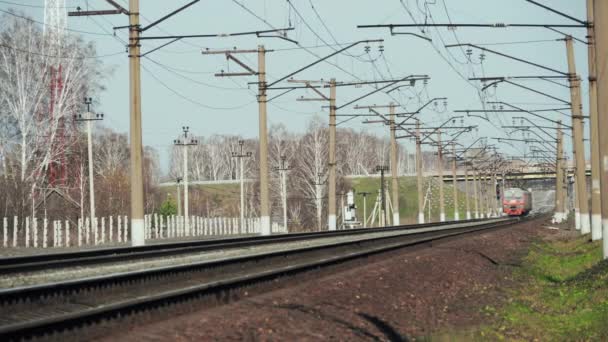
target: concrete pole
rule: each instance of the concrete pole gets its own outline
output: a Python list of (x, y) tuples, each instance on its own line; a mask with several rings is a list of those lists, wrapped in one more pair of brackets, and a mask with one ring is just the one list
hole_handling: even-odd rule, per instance
[(177, 215), (180, 216), (182, 215), (181, 202), (181, 195), (180, 180), (177, 180), (176, 182), (177, 194)]
[[(189, 236), (190, 231), (189, 226), (189, 200), (188, 177), (188, 143), (185, 139), (183, 147), (183, 171), (184, 193), (184, 229), (186, 236)], [(183, 138), (188, 139), (186, 135)]]
[(395, 106), (392, 102), (390, 105), (390, 131), (391, 153), (391, 165), (392, 187), (392, 196), (393, 218), (393, 225), (400, 225), (399, 200), (399, 192), (398, 169), (398, 147), (396, 137), (395, 112)]
[[(281, 172), (282, 176), (282, 180), (283, 196), (283, 217), (284, 229), (286, 233), (287, 231), (287, 220), (288, 222), (287, 215), (287, 190), (286, 185), (287, 187), (286, 176), (286, 171), (284, 170), (282, 171)], [(242, 198), (242, 206), (244, 202), (244, 198)]]
[(131, 201), (131, 241), (133, 246), (145, 245), (144, 210), (143, 157), (142, 134), (141, 91), (140, 48), (139, 0), (129, 0), (129, 43), (128, 47), (129, 53), (130, 105), (130, 163)]
[(600, 177), (599, 127), (599, 117), (597, 107), (597, 69), (595, 43), (594, 12), (594, 4), (595, 0), (587, 0), (587, 21), (591, 24), (587, 26), (588, 49), (589, 91), (590, 135), (591, 141), (590, 145), (591, 161), (591, 226), (592, 240), (596, 241), (602, 238), (601, 192)]
[(329, 156), (328, 195), (328, 230), (332, 231), (336, 229), (336, 81), (332, 78), (330, 81), (330, 107), (329, 130)]
[(91, 113), (87, 113), (88, 117), (87, 124), (88, 150), (88, 160), (89, 186), (90, 208), (90, 213), (91, 219), (94, 222), (96, 216), (95, 213), (95, 205), (94, 182), (94, 171), (93, 162), (92, 139), (92, 123)]
[(440, 222), (445, 222), (445, 208), (444, 195), (443, 172), (443, 153), (441, 135), (441, 131), (438, 131), (437, 135), (438, 137), (438, 170), (439, 182), (439, 186), (440, 218)]
[(473, 172), (473, 193), (475, 212), (475, 219), (479, 219), (480, 218), (479, 213), (479, 202), (477, 178), (477, 172), (475, 169)]
[(455, 149), (456, 145), (454, 142), (452, 145), (453, 161), (452, 166), (453, 188), (453, 194), (454, 214), (454, 218), (455, 222), (460, 220), (458, 206), (458, 192), (457, 187), (456, 166), (456, 151)]
[(591, 231), (589, 212), (588, 197), (586, 187), (586, 168), (584, 147), (583, 136), (584, 138), (580, 82), (576, 70), (573, 42), (572, 36), (569, 36), (565, 38), (567, 50), (568, 60), (569, 79), (572, 108), (573, 142), (576, 156), (575, 163), (575, 177), (580, 219), (580, 228), (582, 234), (587, 234)]
[(271, 235), (270, 214), (269, 187), (268, 147), (267, 120), (267, 104), (266, 83), (265, 48), (261, 44), (258, 48), (258, 65), (259, 71), (258, 75), (259, 89), (258, 101), (259, 107), (259, 130), (260, 158), (259, 162), (260, 182), (260, 229), (261, 235)]
[(471, 220), (470, 202), (469, 195), (470, 197), (469, 190), (468, 179), (469, 175), (468, 170), (468, 166), (465, 158), (464, 162), (465, 174), (465, 184), (464, 182), (465, 190), (465, 198), (466, 216), (466, 220)]
[(241, 231), (244, 231), (245, 224), (244, 205), (244, 166), (242, 152), (241, 150), (241, 156), (239, 157), (240, 167), (240, 227)]
[[(601, 131), (608, 128), (608, 57), (607, 53), (608, 49), (608, 2), (604, 1), (595, 1), (594, 6), (595, 19), (594, 23), (596, 35), (595, 39), (596, 47), (597, 68), (598, 84), (597, 82), (598, 94), (598, 111), (599, 123), (598, 130)], [(603, 241), (603, 253), (604, 259), (608, 259), (608, 134), (601, 134), (599, 138), (601, 194)]]
[(555, 203), (555, 207), (554, 222), (561, 223), (565, 218), (565, 209), (563, 201), (564, 199), (564, 195), (563, 193), (565, 189), (563, 187), (564, 172), (563, 167), (563, 135), (561, 125), (561, 121), (558, 121), (557, 132), (557, 144), (556, 167), (556, 188)]
[(418, 208), (418, 223), (421, 224), (425, 223), (424, 216), (424, 196), (423, 192), (422, 161), (421, 142), (420, 131), (420, 123), (418, 120), (416, 123), (416, 160), (415, 160), (417, 176), (417, 186)]
[(498, 217), (499, 215), (498, 200), (496, 196), (496, 191), (498, 183), (497, 182), (496, 172), (493, 172), (492, 177), (492, 181), (490, 185), (493, 187), (491, 192), (490, 193), (491, 203), (493, 203), (492, 208), (493, 213), (494, 211), (494, 216)]

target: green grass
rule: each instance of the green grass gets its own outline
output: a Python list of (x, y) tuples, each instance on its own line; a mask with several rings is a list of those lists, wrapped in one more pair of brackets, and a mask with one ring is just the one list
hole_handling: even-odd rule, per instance
[[(399, 177), (399, 210), (402, 223), (416, 223), (418, 212), (416, 177)], [(370, 215), (374, 206), (377, 197), (377, 193), (380, 188), (380, 178), (354, 178), (349, 180), (357, 193), (366, 192), (370, 192), (366, 200), (368, 217)], [(453, 219), (454, 214), (453, 195), (453, 186), (448, 183), (444, 183), (444, 189), (446, 220)], [(439, 193), (436, 179), (433, 184), (433, 189), (431, 199), (431, 217), (433, 221), (439, 221)], [(460, 218), (462, 219), (466, 218), (465, 201), (464, 192), (458, 191), (459, 210)], [(363, 196), (356, 196), (357, 215), (363, 216)], [(429, 179), (425, 179), (423, 188), (426, 195)], [(470, 199), (471, 213), (474, 209), (473, 200)], [(425, 219), (428, 219), (428, 208), (425, 208)], [(390, 190), (390, 178), (387, 178)]]
[(480, 329), (479, 333), (483, 339), (501, 340), (505, 339), (516, 340), (568, 341), (575, 340), (608, 340), (608, 261), (601, 262), (601, 249), (599, 243), (589, 243), (586, 237), (569, 240), (535, 245), (526, 258), (522, 267), (515, 272), (515, 279), (522, 284), (510, 292), (510, 300), (501, 308), (485, 308), (486, 314), (495, 318), (495, 324)]

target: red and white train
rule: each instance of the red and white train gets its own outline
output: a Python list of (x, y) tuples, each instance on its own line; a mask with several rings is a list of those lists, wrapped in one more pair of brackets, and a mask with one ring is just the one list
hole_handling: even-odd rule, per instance
[(503, 204), (503, 211), (506, 215), (513, 216), (524, 216), (528, 214), (532, 209), (532, 196), (530, 192), (519, 188), (509, 188), (504, 191)]

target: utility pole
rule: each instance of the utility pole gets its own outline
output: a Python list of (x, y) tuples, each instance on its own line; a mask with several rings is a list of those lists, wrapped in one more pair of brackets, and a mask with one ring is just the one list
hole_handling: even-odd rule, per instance
[(564, 199), (564, 185), (563, 180), (564, 180), (563, 157), (563, 135), (561, 125), (557, 125), (557, 144), (556, 167), (556, 185), (555, 208), (555, 213), (554, 218), (556, 222), (561, 223), (565, 219), (566, 213)]
[(333, 77), (330, 81), (330, 92), (329, 105), (330, 109), (329, 130), (329, 173), (328, 202), (328, 230), (332, 231), (336, 229), (336, 125), (336, 81)]
[(390, 103), (389, 107), (390, 113), (390, 130), (391, 152), (391, 165), (392, 187), (392, 195), (393, 217), (393, 225), (400, 225), (399, 200), (399, 196), (398, 165), (398, 147), (396, 139), (395, 107), (394, 103)]
[[(608, 2), (604, 1), (594, 1), (594, 15), (595, 43), (597, 70), (597, 86), (598, 94), (608, 94), (608, 57), (607, 53), (608, 49)], [(601, 134), (599, 138), (600, 167), (602, 217), (603, 253), (604, 259), (608, 259), (608, 163), (604, 162), (608, 160), (608, 134)], [(604, 96), (598, 96), (598, 112), (603, 114), (598, 116), (599, 120), (598, 130), (606, 130), (608, 127), (608, 97)]]
[(381, 165), (376, 167), (376, 172), (380, 172), (381, 176), (381, 209), (383, 213), (382, 217), (383, 219), (383, 225), (386, 226), (387, 222), (386, 204), (385, 191), (385, 186), (384, 173), (389, 170), (389, 167), (385, 165)]
[(453, 186), (453, 190), (454, 218), (455, 222), (460, 220), (458, 206), (457, 180), (456, 169), (456, 144), (452, 142), (452, 149), (453, 157), (452, 168)]
[(466, 220), (471, 220), (471, 218), (469, 192), (468, 177), (469, 177), (467, 161), (466, 160), (466, 156), (464, 156), (464, 165), (463, 163), (465, 170), (465, 198), (466, 216)]
[(286, 160), (286, 156), (281, 156), (281, 162), (280, 166), (275, 168), (275, 171), (278, 171), (280, 174), (282, 184), (282, 188), (283, 210), (283, 218), (284, 228), (286, 232), (287, 230), (287, 189), (286, 174), (291, 168), (287, 164)]
[(579, 216), (580, 228), (582, 234), (586, 234), (590, 233), (590, 224), (588, 198), (586, 188), (586, 171), (585, 154), (583, 140), (584, 136), (583, 129), (583, 120), (581, 98), (580, 80), (577, 76), (574, 53), (573, 40), (571, 36), (565, 37), (567, 51), (570, 91), (571, 97), (573, 136), (573, 142), (575, 154), (575, 179), (579, 210), (574, 214)]
[(361, 195), (363, 198), (363, 222), (362, 227), (365, 228), (366, 228), (367, 212), (366, 205), (366, 201), (367, 195), (372, 194), (369, 192), (362, 192), (357, 194)]
[(183, 179), (182, 177), (177, 177), (176, 179), (176, 183), (177, 203), (177, 214), (178, 216), (182, 216), (181, 199), (181, 186), (180, 184)]
[(261, 44), (258, 48), (258, 89), (259, 93), (258, 97), (259, 111), (259, 130), (260, 158), (259, 162), (260, 172), (260, 194), (261, 202), (260, 206), (261, 222), (261, 235), (271, 235), (270, 218), (269, 180), (268, 153), (267, 116), (267, 92), (265, 58), (266, 50)]
[(440, 222), (445, 222), (445, 210), (444, 195), (443, 172), (443, 148), (442, 144), (441, 131), (439, 130), (437, 131), (438, 151), (438, 173), (439, 179), (440, 213)]
[(99, 121), (103, 119), (103, 114), (95, 114), (91, 112), (90, 107), (92, 103), (92, 98), (88, 97), (89, 98), (84, 97), (84, 102), (87, 107), (87, 112), (83, 115), (77, 115), (75, 119), (78, 121), (85, 121), (87, 124), (87, 134), (88, 156), (89, 189), (90, 205), (90, 216), (93, 226), (96, 218), (95, 209), (94, 179), (94, 166), (93, 159), (92, 136), (92, 121)]
[(595, 42), (594, 11), (594, 4), (595, 0), (587, 0), (587, 17), (588, 61), (589, 83), (589, 97), (590, 133), (591, 173), (591, 231), (593, 242), (602, 238), (601, 188), (600, 181), (599, 123), (598, 104), (597, 94), (597, 68)]
[(145, 245), (144, 208), (144, 188), (142, 128), (141, 96), (140, 41), (140, 24), (139, 19), (140, 13), (139, 0), (129, 0), (129, 45), (128, 43), (130, 86), (130, 150), (131, 214), (131, 237), (133, 246)]
[(415, 135), (416, 143), (416, 161), (417, 183), (418, 211), (418, 223), (423, 225), (424, 221), (424, 200), (423, 189), (422, 162), (421, 142), (420, 129), (420, 122), (418, 119), (416, 122), (416, 137)]
[(188, 176), (189, 172), (188, 167), (188, 146), (193, 146), (198, 144), (198, 140), (194, 139), (188, 135), (189, 131), (189, 127), (187, 126), (182, 127), (183, 133), (183, 139), (178, 139), (174, 140), (174, 145), (183, 147), (183, 171), (184, 193), (184, 225), (186, 236), (190, 235), (189, 216), (189, 199)]
[(477, 177), (478, 174), (476, 169), (474, 169), (473, 172), (473, 188), (474, 197), (473, 195), (474, 200), (475, 214), (475, 219), (479, 219), (480, 218), (479, 211), (479, 197)]
[(238, 158), (240, 163), (240, 228), (243, 233), (244, 231), (245, 224), (244, 211), (245, 206), (244, 201), (244, 167), (243, 158), (250, 158), (253, 154), (250, 152), (243, 152), (244, 143), (243, 139), (238, 141), (239, 147), (239, 152), (232, 152), (232, 158)]

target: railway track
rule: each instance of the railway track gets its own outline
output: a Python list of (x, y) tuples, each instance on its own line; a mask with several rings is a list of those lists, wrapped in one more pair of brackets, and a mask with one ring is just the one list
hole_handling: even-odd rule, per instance
[[(48, 270), (60, 268), (129, 261), (204, 252), (290, 242), (341, 236), (350, 236), (370, 233), (370, 228), (363, 228), (359, 229), (288, 234), (265, 236), (254, 236), (220, 239), (210, 239), (156, 244), (134, 247), (103, 248), (91, 250), (12, 257), (0, 258), (0, 275), (28, 271), (35, 271)], [(435, 227), (452, 224), (449, 222), (431, 223), (392, 227), (373, 228), (373, 232), (385, 232), (405, 229), (409, 230), (427, 227)], [(477, 222), (481, 220), (468, 220), (461, 223), (471, 223)]]
[[(436, 225), (419, 225), (405, 229), (397, 227), (377, 229), (332, 236), (333, 241), (320, 244), (251, 253), (214, 260), (148, 269), (0, 290), (0, 340), (19, 340), (25, 338), (49, 336), (46, 334), (66, 332), (100, 322), (105, 322), (183, 302), (210, 297), (230, 299), (238, 290), (255, 284), (360, 258), (405, 247), (422, 244), (459, 235), (507, 226), (521, 221), (519, 219), (505, 218), (492, 220)], [(280, 244), (285, 244), (285, 240), (273, 240)], [(314, 234), (310, 234), (311, 239), (320, 239)], [(133, 251), (124, 254), (132, 255)]]

